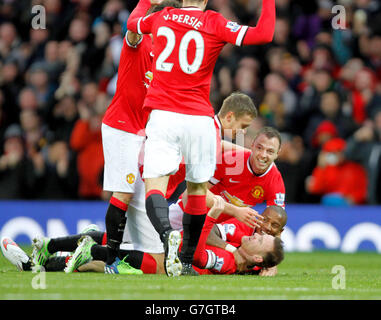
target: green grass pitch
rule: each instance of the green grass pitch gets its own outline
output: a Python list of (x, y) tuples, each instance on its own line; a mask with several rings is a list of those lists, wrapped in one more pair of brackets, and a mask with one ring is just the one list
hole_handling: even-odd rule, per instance
[[(34, 289), (32, 285), (33, 279), (37, 275), (30, 272), (20, 272), (1, 255), (0, 262), (0, 300), (25, 300), (78, 300), (108, 299), (115, 300), (221, 300), (245, 300), (292, 299), (301, 300), (354, 299), (358, 300), (367, 299), (381, 299), (381, 255), (374, 253), (367, 253), (345, 254), (337, 252), (313, 252), (311, 253), (286, 253), (285, 259), (278, 268), (279, 272), (276, 277), (243, 276), (207, 276), (168, 278), (164, 275), (143, 275), (139, 276), (117, 275), (94, 273), (80, 273), (66, 274), (62, 272), (44, 273), (46, 289)], [(343, 266), (345, 271), (345, 284), (343, 276), (338, 283), (338, 273), (332, 273), (332, 268), (336, 265)], [(341, 289), (334, 289), (332, 283), (341, 284)], [(25, 251), (30, 252), (30, 247), (24, 247)]]

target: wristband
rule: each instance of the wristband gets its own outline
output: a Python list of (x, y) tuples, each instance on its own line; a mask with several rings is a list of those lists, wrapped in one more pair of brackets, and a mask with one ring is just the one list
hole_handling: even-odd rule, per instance
[(226, 250), (232, 253), (238, 249), (232, 245), (228, 244), (225, 246), (225, 250)]

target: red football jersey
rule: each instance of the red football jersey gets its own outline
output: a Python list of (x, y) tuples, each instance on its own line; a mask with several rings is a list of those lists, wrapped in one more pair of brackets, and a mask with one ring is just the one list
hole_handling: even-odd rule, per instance
[(144, 107), (171, 111), (184, 114), (214, 116), (214, 110), (209, 101), (210, 83), (214, 67), (219, 54), (225, 44), (230, 43), (241, 45), (244, 36), (248, 27), (239, 25), (224, 18), (221, 14), (214, 11), (204, 11), (195, 7), (188, 7), (184, 8), (167, 8), (142, 18), (136, 23), (129, 22), (128, 27), (139, 33), (152, 33), (154, 45), (154, 56), (153, 67), (154, 78), (149, 89), (144, 103)]
[(216, 262), (213, 268), (211, 269), (207, 269), (213, 274), (232, 274), (236, 273), (237, 269), (233, 253), (230, 252), (223, 249), (207, 245), (206, 249), (214, 252), (216, 256)]
[(222, 235), (222, 239), (226, 241), (228, 243), (238, 248), (241, 244), (241, 240), (243, 236), (250, 236), (254, 234), (256, 228), (252, 228), (234, 218), (231, 218), (217, 225), (220, 230), (220, 232)]
[(221, 196), (228, 202), (238, 206), (243, 206), (252, 207), (262, 202), (266, 201), (267, 206), (274, 205), (285, 207), (285, 189), (283, 180), (281, 175), (274, 162), (265, 173), (259, 176), (255, 175), (251, 168), (249, 160), (251, 155), (251, 151), (232, 150), (224, 153), (221, 165), (217, 163), (217, 168), (214, 175), (210, 181), (214, 186), (209, 190), (217, 195)]
[(145, 135), (144, 129), (146, 124), (147, 117), (143, 112), (143, 103), (149, 86), (152, 79), (152, 42), (150, 36), (144, 35), (140, 43), (134, 47), (129, 45), (127, 41), (127, 33), (123, 44), (118, 71), (117, 90), (104, 116), (103, 121), (108, 126), (134, 134)]
[[(220, 230), (221, 235), (223, 240), (225, 240), (228, 244), (232, 245), (237, 248), (241, 246), (241, 241), (243, 236), (252, 236), (255, 232), (255, 228), (249, 227), (242, 222), (234, 218), (231, 218), (217, 225)], [(256, 266), (246, 272), (258, 271), (258, 272), (263, 268)], [(208, 246), (208, 249), (212, 249), (217, 255), (220, 251), (215, 252), (214, 247)], [(231, 263), (227, 264), (230, 268)]]

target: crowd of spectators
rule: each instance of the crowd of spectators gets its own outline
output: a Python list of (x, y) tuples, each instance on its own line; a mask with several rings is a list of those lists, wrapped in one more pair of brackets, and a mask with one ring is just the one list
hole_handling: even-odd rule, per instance
[[(263, 125), (275, 126), (282, 134), (283, 145), (277, 164), (283, 176), (286, 187), (287, 203), (321, 202), (325, 203), (368, 204), (381, 203), (381, 22), (381, 3), (376, 0), (276, 0), (277, 18), (273, 42), (267, 45), (244, 47), (225, 46), (217, 62), (212, 81), (210, 99), (217, 113), (224, 98), (234, 91), (241, 91), (253, 98), (260, 116), (247, 131), (245, 143), (249, 148), (254, 132)], [(106, 199), (110, 195), (102, 191), (103, 157), (100, 127), (103, 115), (115, 91), (118, 64), (127, 18), (138, 1), (112, 0), (3, 0), (0, 6), (0, 199)], [(259, 15), (262, 0), (209, 0), (208, 7), (241, 24), (255, 25)], [(46, 12), (46, 28), (33, 28), (31, 22), (36, 13), (32, 13), (32, 7), (41, 4)], [(335, 165), (328, 187), (316, 186), (317, 172)], [(335, 5), (340, 5), (343, 30), (332, 25), (333, 18), (340, 13), (331, 11)], [(352, 176), (344, 185), (355, 184), (353, 188), (340, 189), (344, 175)]]

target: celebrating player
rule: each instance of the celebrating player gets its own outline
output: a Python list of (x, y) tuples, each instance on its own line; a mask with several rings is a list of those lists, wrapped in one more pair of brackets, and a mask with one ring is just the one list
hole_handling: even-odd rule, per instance
[[(236, 261), (236, 255), (226, 250), (215, 247), (211, 247), (206, 245), (209, 233), (217, 222), (220, 214), (224, 211), (225, 201), (218, 195), (213, 198), (214, 203), (208, 213), (194, 257), (194, 264), (200, 268), (211, 269), (214, 273), (223, 274), (230, 274), (251, 269), (254, 265), (266, 268), (270, 268), (279, 264), (284, 258), (282, 241), (277, 237), (266, 234), (255, 233), (250, 236), (243, 235), (240, 240), (240, 245), (236, 252), (240, 262)], [(240, 269), (237, 268), (240, 263)]]
[[(154, 44), (153, 79), (144, 103), (144, 108), (151, 111), (146, 128), (147, 141), (145, 146), (144, 171), (146, 190), (146, 211), (153, 225), (158, 232), (166, 249), (165, 264), (167, 275), (194, 274), (192, 267), (193, 256), (205, 218), (207, 182), (213, 174), (216, 161), (216, 136), (212, 119), (214, 112), (209, 100), (210, 82), (214, 66), (220, 52), (226, 43), (241, 45), (262, 44), (272, 41), (275, 24), (275, 0), (264, 1), (260, 18), (256, 27), (241, 26), (224, 18), (221, 14), (211, 11), (203, 12), (208, 0), (184, 0), (182, 9), (168, 9), (140, 18), (130, 17), (127, 25), (129, 29), (140, 34), (152, 33)], [(177, 171), (183, 155), (185, 162), (188, 199), (183, 218), (184, 236), (184, 244), (178, 261), (177, 255), (168, 255), (169, 251), (176, 252), (180, 241), (180, 234), (171, 228), (168, 216), (168, 205), (165, 198), (169, 176)]]
[[(278, 156), (281, 146), (281, 137), (279, 132), (275, 129), (271, 127), (263, 127), (257, 132), (252, 144), (251, 150), (240, 149), (228, 151), (223, 154), (222, 163), (218, 164), (214, 175), (210, 180), (208, 187), (207, 200), (208, 208), (213, 205), (214, 194), (222, 197), (226, 200), (224, 211), (219, 217), (219, 223), (229, 218), (232, 216), (249, 225), (255, 221), (246, 213), (247, 208), (252, 207), (265, 201), (268, 206), (272, 205), (285, 206), (285, 189), (282, 177), (274, 162)], [(176, 204), (172, 204), (173, 209), (169, 211), (173, 229), (182, 229), (182, 217), (184, 209), (184, 201), (188, 201), (186, 193)]]
[[(103, 150), (105, 162), (104, 173), (104, 190), (113, 192), (106, 215), (107, 245), (108, 250), (107, 265), (112, 264), (117, 256), (117, 251), (122, 240), (126, 222), (126, 213), (130, 205), (130, 211), (136, 212), (139, 207), (139, 203), (133, 195), (140, 189), (136, 186), (141, 182), (139, 170), (139, 156), (145, 137), (144, 131), (146, 120), (142, 108), (147, 89), (152, 79), (152, 42), (150, 36), (127, 31), (123, 45), (118, 72), (117, 89), (112, 101), (103, 118), (102, 131)], [(150, 0), (142, 1), (130, 17), (145, 15), (150, 8)], [(181, 7), (177, 1), (164, 1), (160, 6), (156, 6), (155, 10), (159, 11), (166, 6)], [(145, 230), (151, 234), (153, 230)]]
[[(250, 271), (246, 269), (247, 264), (237, 250), (241, 246), (242, 237), (247, 236), (251, 236), (255, 233), (271, 235), (275, 237), (280, 237), (287, 222), (287, 216), (286, 212), (282, 207), (272, 205), (267, 207), (262, 213), (263, 219), (260, 224), (260, 228), (251, 228), (234, 218), (231, 218), (221, 223), (215, 225), (208, 236), (206, 244), (208, 249), (212, 251), (216, 256), (216, 261), (219, 260), (218, 255), (220, 250), (214, 248), (224, 249), (230, 252), (234, 255), (236, 267), (240, 272), (247, 272), (256, 273), (262, 276), (273, 276), (277, 274), (277, 267), (265, 268), (256, 267)], [(214, 273), (216, 271), (212, 269), (210, 273)]]

